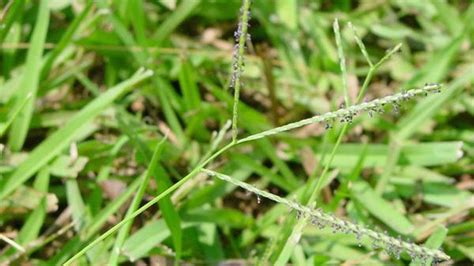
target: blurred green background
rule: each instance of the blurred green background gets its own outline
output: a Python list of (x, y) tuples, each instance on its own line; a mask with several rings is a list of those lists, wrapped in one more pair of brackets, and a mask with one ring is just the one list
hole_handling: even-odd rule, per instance
[[(0, 0), (0, 237), (13, 240), (25, 250), (0, 241), (0, 262), (22, 265), (55, 265), (63, 262), (124, 217), (157, 144), (167, 135), (154, 173), (139, 204), (143, 204), (189, 173), (210, 150), (213, 136), (232, 115), (229, 84), (235, 33), (241, 0), (98, 0), (94, 2), (53, 0)], [(364, 114), (354, 119), (330, 162), (328, 158), (342, 126), (336, 122), (327, 131), (324, 124), (316, 124), (236, 147), (220, 156), (209, 167), (284, 197), (296, 199), (310, 176), (318, 176), (329, 161), (331, 167), (317, 203), (324, 211), (421, 244), (443, 249), (457, 265), (471, 265), (474, 260), (474, 130), (474, 5), (472, 1), (416, 0), (346, 0), (328, 1), (294, 0), (252, 0), (252, 15), (239, 112), (240, 137), (339, 108), (345, 98), (332, 24), (337, 17), (340, 24), (348, 74), (347, 80), (349, 95), (354, 101), (370, 69), (347, 23), (351, 22), (365, 45), (372, 62), (380, 60), (388, 50), (401, 43), (401, 49), (375, 71), (365, 97), (367, 101), (433, 82), (443, 83), (443, 93), (404, 103), (398, 115), (390, 112), (372, 117)], [(218, 180), (199, 174), (168, 197), (136, 218), (129, 232), (122, 235), (124, 244), (118, 261), (125, 265), (163, 265), (177, 260), (199, 265), (273, 263), (287, 250), (283, 248), (294, 228), (297, 216), (285, 208)], [(409, 255), (404, 254), (398, 259), (364, 242), (360, 245), (355, 237), (308, 225), (288, 256), (288, 262), (297, 265), (410, 265)], [(105, 265), (109, 263), (113, 246), (119, 237), (113, 235), (82, 257), (77, 265)], [(130, 78), (141, 67), (155, 71), (151, 77), (137, 76)], [(114, 87), (119, 82), (131, 83), (129, 88)]]

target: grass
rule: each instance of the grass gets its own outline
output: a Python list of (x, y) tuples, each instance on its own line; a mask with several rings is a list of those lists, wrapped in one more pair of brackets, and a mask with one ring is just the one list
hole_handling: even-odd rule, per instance
[(189, 1), (88, 1), (83, 5), (43, 1), (38, 4), (21, 1), (1, 1), (0, 54), (3, 75), (0, 80), (0, 223), (0, 262), (54, 265), (114, 265), (140, 261), (153, 265), (167, 263), (215, 264), (238, 258), (243, 264), (324, 265), (348, 263), (366, 265), (422, 265), (445, 260), (460, 264), (473, 262), (472, 133), (474, 66), (472, 45), (474, 5), (468, 1), (443, 1), (378, 3), (279, 1)]

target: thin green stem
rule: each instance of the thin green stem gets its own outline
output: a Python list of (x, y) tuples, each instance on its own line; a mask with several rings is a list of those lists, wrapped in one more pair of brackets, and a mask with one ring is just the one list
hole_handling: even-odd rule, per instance
[(371, 80), (375, 72), (376, 68), (371, 66), (364, 81), (361, 89), (356, 100), (356, 103), (360, 103), (361, 102), (364, 95), (365, 95)]
[(382, 59), (381, 59), (375, 64), (373, 68), (376, 69), (379, 67), (385, 62), (394, 54), (399, 51), (402, 45), (402, 43), (400, 43), (398, 44), (387, 52)]
[(333, 148), (326, 164), (319, 178), (318, 179), (316, 186), (311, 195), (308, 201), (308, 203), (314, 202), (319, 194), (323, 181), (326, 177), (326, 175), (329, 170), (329, 168), (335, 156), (337, 150), (341, 142), (343, 137), (347, 131), (348, 127), (348, 124), (345, 124), (341, 130), (339, 134), (335, 144)]
[(371, 68), (373, 67), (373, 63), (372, 62), (365, 46), (357, 32), (355, 28), (350, 21), (349, 23), (348, 21), (348, 25), (351, 30), (352, 30), (354, 38), (361, 51), (367, 62)]

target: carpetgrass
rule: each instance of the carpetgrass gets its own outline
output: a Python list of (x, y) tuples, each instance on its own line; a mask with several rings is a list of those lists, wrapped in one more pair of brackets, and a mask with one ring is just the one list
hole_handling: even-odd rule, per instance
[(318, 1), (290, 0), (190, 0), (122, 1), (0, 0), (0, 265), (363, 265), (471, 265), (474, 261), (474, 5), (470, 0)]

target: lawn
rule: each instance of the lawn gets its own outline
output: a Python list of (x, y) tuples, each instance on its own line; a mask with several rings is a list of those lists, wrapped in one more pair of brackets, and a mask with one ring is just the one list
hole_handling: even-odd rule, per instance
[(474, 253), (474, 3), (469, 0), (339, 0), (335, 1), (307, 0), (0, 0), (0, 265), (414, 265), (473, 265)]

